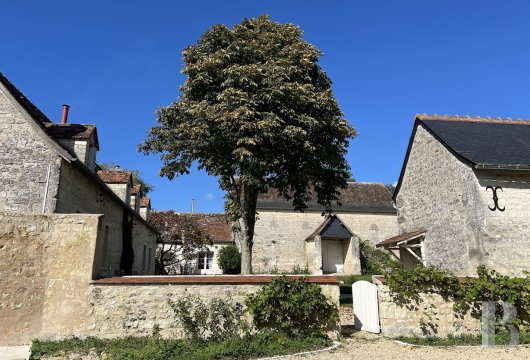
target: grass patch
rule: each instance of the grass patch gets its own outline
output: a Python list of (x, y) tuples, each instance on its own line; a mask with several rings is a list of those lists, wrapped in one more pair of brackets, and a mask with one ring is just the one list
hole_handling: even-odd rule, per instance
[[(478, 346), (482, 345), (482, 338), (480, 334), (474, 335), (468, 334), (455, 336), (450, 334), (446, 338), (434, 337), (427, 337), (423, 338), (417, 337), (398, 337), (394, 339), (408, 344), (430, 346), (446, 346), (444, 347), (453, 346)], [(499, 331), (496, 335), (496, 345), (508, 345), (510, 341), (510, 333), (506, 331)], [(530, 344), (530, 332), (521, 332), (519, 340), (521, 344)]]
[(104, 339), (90, 338), (82, 340), (75, 338), (59, 341), (34, 341), (31, 348), (32, 354), (30, 359), (38, 360), (45, 356), (65, 356), (69, 354), (85, 355), (92, 351), (99, 355), (103, 353), (107, 354), (107, 359), (118, 360), (166, 360), (189, 359), (199, 360), (218, 359), (243, 359), (290, 354), (298, 352), (320, 349), (331, 345), (331, 340), (325, 336), (303, 337), (290, 337), (277, 333), (261, 332), (256, 334), (215, 342), (194, 342), (187, 340), (165, 339), (155, 336), (139, 338)]

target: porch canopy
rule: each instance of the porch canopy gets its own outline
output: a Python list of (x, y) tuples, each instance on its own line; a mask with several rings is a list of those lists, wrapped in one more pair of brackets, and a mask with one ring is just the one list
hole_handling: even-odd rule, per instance
[[(414, 259), (426, 266), (425, 255), (423, 239), (425, 238), (426, 230), (418, 230), (405, 233), (393, 237), (376, 244), (376, 247), (382, 247), (388, 250), (399, 250), (400, 254), (400, 260), (404, 268), (414, 268)], [(412, 262), (407, 260), (407, 256), (412, 256)], [(393, 251), (391, 254), (394, 255)]]

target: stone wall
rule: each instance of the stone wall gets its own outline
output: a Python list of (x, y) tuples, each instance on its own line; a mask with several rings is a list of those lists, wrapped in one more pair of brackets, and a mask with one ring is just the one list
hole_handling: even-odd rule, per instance
[[(102, 226), (105, 232), (105, 250), (104, 262), (99, 270), (99, 277), (120, 276), (120, 264), (122, 259), (124, 214), (128, 206), (111, 195), (110, 191), (91, 178), (76, 165), (64, 162), (61, 169), (61, 173), (56, 212), (61, 213), (78, 213), (101, 214), (105, 215), (102, 221)], [(156, 233), (137, 215), (133, 215), (131, 210), (129, 217), (133, 224), (132, 239), (132, 245), (134, 253), (133, 274), (154, 274), (156, 239)], [(149, 270), (142, 270), (143, 256), (143, 245), (152, 248), (151, 257), (151, 266)]]
[[(470, 274), (474, 273), (478, 265), (482, 264), (505, 275), (514, 276), (522, 276), (524, 270), (530, 271), (530, 174), (525, 171), (478, 171), (479, 186), (478, 191), (483, 202), (484, 221), (483, 225), (468, 233), (469, 238), (468, 243), (474, 244), (473, 249), (470, 253)], [(494, 208), (493, 195), (492, 190), (486, 190), (488, 186), (503, 188), (497, 191), (499, 207), (505, 211), (491, 211), (488, 207)]]
[[(47, 143), (51, 141), (35, 123), (31, 123), (25, 118), (19, 105), (11, 102), (11, 98), (9, 94), (3, 92), (0, 85), (0, 176), (2, 180), (0, 184), (0, 211), (6, 210), (36, 212), (53, 212), (55, 208), (55, 200), (60, 170), (61, 159), (53, 148)], [(49, 168), (50, 175), (47, 191), (46, 188)], [(45, 202), (45, 211), (42, 210)]]
[(0, 346), (8, 345), (27, 344), (35, 337), (46, 338), (68, 336), (79, 333), (85, 333), (93, 327), (89, 288), (93, 275), (96, 247), (102, 245), (97, 241), (101, 236), (99, 225), (101, 217), (96, 215), (71, 215), (29, 214), (2, 212), (0, 216), (0, 286), (2, 295), (0, 299)]
[(424, 242), (426, 265), (431, 266), (437, 266), (463, 276), (468, 275), (470, 266), (468, 260), (475, 251), (476, 245), (469, 234), (480, 228), (484, 218), (484, 203), (477, 190), (478, 182), (471, 168), (456, 158), (422, 126), (418, 125), (399, 192), (396, 201), (398, 212), (398, 221), (400, 233), (414, 231), (422, 229), (427, 230)]
[(95, 181), (88, 177), (83, 171), (73, 164), (64, 163), (61, 169), (60, 183), (57, 199), (56, 213), (76, 213), (99, 214), (105, 215), (102, 221), (102, 225), (105, 235), (104, 239), (106, 252), (105, 263), (102, 263), (99, 272), (100, 276), (116, 276), (120, 275), (120, 265), (122, 253), (123, 239), (123, 235), (122, 231), (124, 215), (124, 208), (117, 200), (108, 195), (107, 191)]
[[(160, 327), (162, 336), (180, 336), (180, 330), (168, 302), (170, 300), (174, 301), (188, 295), (197, 296), (206, 301), (217, 298), (228, 299), (242, 303), (247, 294), (258, 291), (266, 282), (270, 281), (270, 277), (248, 276), (250, 277), (232, 276), (171, 276), (169, 277), (152, 277), (146, 278), (134, 277), (118, 279), (103, 279), (94, 283), (91, 293), (91, 301), (94, 305), (95, 330), (91, 334), (98, 337), (109, 338), (128, 336), (144, 336), (152, 334), (155, 325)], [(321, 286), (323, 293), (337, 305), (340, 297), (338, 283), (334, 284), (324, 282)]]
[(445, 337), (449, 334), (457, 334), (478, 333), (480, 330), (480, 319), (472, 317), (469, 313), (462, 317), (457, 314), (453, 311), (453, 302), (446, 300), (439, 295), (435, 294), (419, 294), (417, 299), (408, 301), (403, 303), (392, 295), (387, 286), (378, 284), (378, 289), (380, 320), (381, 330), (382, 335), (390, 337), (407, 336), (430, 336)]
[[(253, 255), (253, 270), (260, 272), (266, 272), (272, 269), (287, 272), (292, 271), (294, 266), (304, 267), (310, 263), (312, 259), (308, 257), (307, 249), (315, 247), (311, 245), (306, 246), (305, 239), (315, 231), (325, 220), (321, 213), (308, 211), (303, 213), (291, 211), (258, 210), (258, 218), (255, 228)], [(396, 214), (346, 213), (337, 213), (339, 219), (361, 240), (372, 242), (373, 244), (398, 234)]]
[[(427, 266), (437, 266), (461, 276), (475, 275), (477, 266), (484, 265), (509, 276), (520, 276), (524, 270), (530, 270), (530, 243), (530, 173), (523, 171), (511, 171), (475, 170), (458, 159), (427, 131), (420, 124), (417, 129), (400, 189), (396, 201), (398, 209), (398, 222), (401, 233), (423, 229), (427, 231), (425, 238), (425, 257)], [(499, 186), (503, 189), (498, 191), (499, 205), (504, 211), (488, 209), (494, 206), (492, 190), (487, 190), (488, 186), (495, 187)]]

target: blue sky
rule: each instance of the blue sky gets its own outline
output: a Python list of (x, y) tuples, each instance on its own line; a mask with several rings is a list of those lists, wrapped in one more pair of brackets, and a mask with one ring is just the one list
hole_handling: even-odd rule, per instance
[(191, 199), (196, 199), (196, 211), (217, 212), (223, 211), (223, 193), (219, 189), (216, 179), (196, 170), (171, 182), (158, 176), (161, 163), (156, 156), (146, 157), (135, 150), (155, 121), (155, 108), (170, 104), (178, 96), (178, 86), (183, 83), (181, 53), (184, 47), (195, 42), (206, 29), (217, 22), (232, 26), (245, 18), (267, 13), (276, 21), (296, 23), (304, 30), (304, 38), (325, 52), (320, 64), (334, 82), (333, 89), (345, 115), (360, 135), (351, 142), (347, 158), (357, 181), (395, 182), (399, 176), (415, 113), (430, 113), (530, 118), (530, 31), (528, 25), (530, 2), (524, 1), (311, 1), (154, 1), (50, 1), (12, 1), (2, 4), (2, 13), (0, 70), (53, 120), (59, 121), (62, 103), (71, 104), (70, 122), (97, 124), (100, 141), (99, 162), (114, 162), (124, 167), (140, 170), (147, 181), (155, 185), (156, 191), (151, 194), (155, 208), (190, 211)]

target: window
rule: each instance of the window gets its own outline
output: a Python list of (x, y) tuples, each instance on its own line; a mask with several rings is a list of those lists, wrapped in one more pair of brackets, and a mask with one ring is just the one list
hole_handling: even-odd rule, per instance
[(143, 250), (142, 267), (142, 271), (145, 271), (146, 269), (147, 252), (147, 246), (145, 245), (143, 245)]
[(200, 253), (198, 259), (198, 266), (199, 270), (208, 270), (213, 268), (213, 261), (214, 253), (212, 252), (209, 252), (205, 253)]

